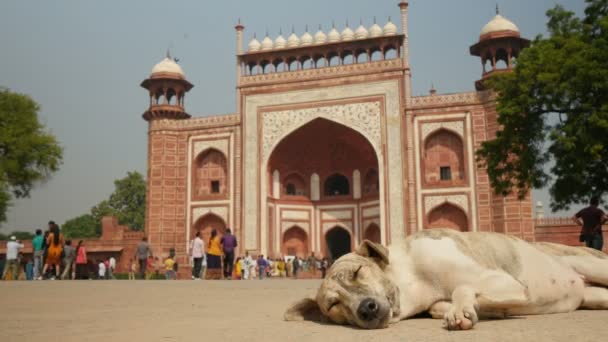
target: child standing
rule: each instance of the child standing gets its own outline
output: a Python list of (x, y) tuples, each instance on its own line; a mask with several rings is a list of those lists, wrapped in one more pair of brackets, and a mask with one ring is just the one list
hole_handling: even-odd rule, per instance
[(165, 276), (167, 280), (175, 280), (176, 278), (176, 273), (174, 269), (175, 262), (173, 258), (172, 257), (168, 257), (164, 262), (165, 266)]
[(130, 260), (129, 271), (129, 280), (135, 280), (135, 275), (137, 264), (137, 263), (134, 257)]
[(106, 270), (106, 266), (103, 260), (101, 260), (99, 261), (98, 270), (98, 279), (102, 280), (105, 279)]
[(242, 262), (241, 257), (238, 257), (235, 263), (235, 277), (237, 280), (242, 279), (241, 274), (242, 276)]

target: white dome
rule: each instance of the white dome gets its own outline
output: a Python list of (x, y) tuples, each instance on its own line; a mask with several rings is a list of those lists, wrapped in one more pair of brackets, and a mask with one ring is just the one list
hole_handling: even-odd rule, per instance
[(341, 36), (339, 32), (333, 27), (331, 31), (328, 34), (328, 42), (338, 42), (341, 40)]
[(326, 34), (319, 28), (319, 31), (315, 34), (314, 39), (314, 44), (322, 44), (327, 42), (328, 38)]
[(292, 33), (288, 38), (287, 43), (287, 47), (289, 48), (296, 47), (300, 46), (300, 40), (298, 36), (294, 33)]
[(397, 26), (390, 21), (390, 18), (389, 20), (383, 29), (383, 34), (386, 35), (393, 35), (397, 34)]
[(355, 38), (358, 39), (363, 39), (368, 38), (369, 34), (368, 30), (361, 24), (356, 30), (355, 33)]
[(369, 37), (377, 37), (382, 35), (383, 33), (383, 31), (381, 27), (375, 23), (370, 27), (369, 32)]
[(279, 35), (276, 39), (274, 45), (275, 48), (280, 49), (285, 48), (287, 43), (287, 42), (283, 36), (281, 35)]
[(513, 31), (519, 33), (519, 29), (514, 23), (503, 17), (499, 13), (495, 17), (482, 28), (480, 35), (481, 36), (485, 35), (489, 33), (503, 31)]
[(308, 46), (313, 44), (313, 39), (312, 35), (309, 34), (311, 33), (305, 32), (302, 36), (300, 40), (300, 46)]
[(342, 31), (341, 35), (341, 39), (342, 41), (346, 41), (353, 40), (354, 38), (354, 34), (352, 30), (348, 26)]
[(185, 75), (183, 69), (172, 59), (168, 57), (167, 57), (162, 60), (162, 61), (158, 63), (152, 68), (151, 75), (158, 73), (170, 73), (177, 74), (185, 79)]
[(261, 47), (261, 43), (255, 37), (249, 42), (248, 47), (248, 51), (252, 52), (259, 51)]
[(273, 49), (274, 45), (272, 40), (267, 34), (266, 37), (262, 40), (261, 45), (261, 50), (266, 51), (264, 50), (269, 50)]

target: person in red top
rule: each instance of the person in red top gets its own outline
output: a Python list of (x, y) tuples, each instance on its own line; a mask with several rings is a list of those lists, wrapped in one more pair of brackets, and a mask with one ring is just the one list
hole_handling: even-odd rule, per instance
[(87, 270), (88, 262), (87, 258), (86, 249), (83, 244), (83, 240), (80, 240), (76, 248), (76, 279), (88, 279), (88, 268)]
[(603, 242), (602, 225), (608, 220), (608, 216), (600, 209), (598, 208), (599, 202), (599, 198), (595, 196), (590, 199), (590, 205), (576, 213), (573, 220), (582, 227), (580, 238), (580, 241), (585, 243), (587, 247), (596, 249), (601, 251), (603, 247)]

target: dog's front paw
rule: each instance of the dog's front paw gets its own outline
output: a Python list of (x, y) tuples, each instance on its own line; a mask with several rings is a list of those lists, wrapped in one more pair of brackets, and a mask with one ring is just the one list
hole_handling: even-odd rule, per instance
[(459, 307), (453, 306), (444, 316), (444, 327), (450, 330), (468, 330), (472, 329), (474, 325), (478, 322), (478, 316), (474, 306), (465, 306)]

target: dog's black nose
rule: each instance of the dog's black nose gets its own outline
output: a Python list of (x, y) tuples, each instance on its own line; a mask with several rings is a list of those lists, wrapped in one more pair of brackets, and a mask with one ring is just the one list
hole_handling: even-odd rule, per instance
[(357, 314), (360, 319), (364, 321), (370, 321), (375, 319), (378, 317), (379, 307), (375, 300), (370, 298), (365, 298), (360, 304), (357, 310)]

